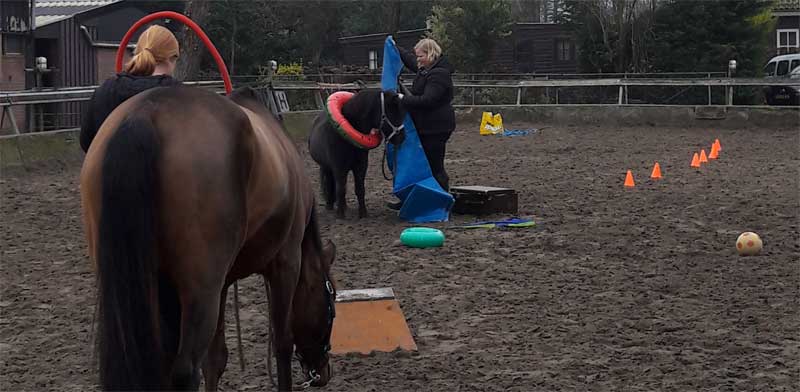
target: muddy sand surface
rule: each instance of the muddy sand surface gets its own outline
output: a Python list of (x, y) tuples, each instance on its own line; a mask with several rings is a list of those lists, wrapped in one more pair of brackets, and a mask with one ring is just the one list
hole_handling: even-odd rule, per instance
[[(421, 250), (402, 247), (396, 239), (408, 225), (383, 206), (390, 198), (390, 185), (381, 177), (379, 149), (372, 154), (367, 187), (368, 219), (357, 220), (352, 190), (348, 192), (350, 210), (344, 221), (321, 209), (323, 235), (336, 243), (340, 252), (333, 270), (340, 289), (393, 287), (420, 351), (413, 353), (381, 353), (335, 357), (330, 391), (490, 390), (685, 391), (696, 390), (797, 390), (800, 373), (800, 229), (800, 133), (795, 129), (712, 130), (669, 128), (551, 127), (523, 137), (478, 137), (477, 126), (463, 125), (450, 140), (447, 165), (454, 185), (506, 186), (520, 192), (520, 216), (534, 218), (536, 228), (463, 230), (453, 226), (484, 219), (503, 218), (454, 215), (449, 223), (428, 225), (444, 229), (448, 240), (442, 248)], [(2, 174), (2, 262), (0, 266), (0, 391), (93, 390), (98, 376), (92, 365), (90, 328), (94, 302), (94, 280), (85, 254), (77, 181), (80, 165), (74, 162), (8, 170)], [(261, 279), (252, 276), (241, 283), (241, 314), (247, 370), (239, 370), (233, 317), (229, 303), (227, 340), (231, 355), (221, 390), (268, 390), (265, 360), (267, 351), (266, 306)], [(760, 257), (738, 257), (734, 243), (742, 231), (757, 231), (765, 243)], [(693, 151), (709, 147), (716, 137), (724, 146), (719, 158), (698, 170), (689, 166)], [(654, 162), (658, 160), (665, 178), (656, 182), (648, 178)], [(625, 190), (622, 184), (626, 170), (633, 170), (637, 187)], [(318, 171), (306, 154), (308, 171), (316, 183)]]

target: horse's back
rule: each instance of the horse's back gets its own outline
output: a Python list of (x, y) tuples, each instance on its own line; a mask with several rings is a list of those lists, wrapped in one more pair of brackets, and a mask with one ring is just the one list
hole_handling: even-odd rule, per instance
[(310, 182), (304, 171), (304, 163), (294, 143), (272, 119), (261, 115), (244, 107), (242, 109), (249, 118), (252, 126), (253, 159), (252, 172), (250, 176), (248, 205), (251, 206), (249, 226), (258, 225), (270, 217), (296, 208), (306, 211), (310, 209), (313, 202), (310, 190)]
[(332, 130), (330, 125), (327, 120), (326, 113), (324, 112), (318, 114), (313, 123), (308, 139), (308, 148), (312, 159), (319, 163), (326, 163), (326, 154), (329, 148), (330, 142), (329, 137)]
[[(137, 157), (106, 157), (106, 149), (110, 140), (120, 132), (153, 132), (157, 145), (157, 196), (159, 207), (160, 230), (164, 243), (174, 244), (171, 255), (195, 254), (193, 247), (202, 236), (211, 256), (231, 255), (241, 245), (246, 225), (246, 184), (251, 164), (249, 120), (239, 107), (225, 98), (201, 89), (181, 86), (148, 90), (130, 99), (115, 109), (101, 127), (87, 154), (81, 176), (87, 225), (95, 231), (99, 217), (100, 180), (105, 162), (117, 159), (137, 159)], [(133, 121), (151, 125), (151, 130), (125, 127)]]
[(360, 149), (354, 146), (343, 137), (333, 126), (328, 119), (327, 114), (323, 112), (318, 115), (313, 124), (312, 129), (309, 135), (308, 148), (312, 159), (320, 165), (327, 168), (334, 168), (338, 170), (351, 170), (353, 166), (368, 158), (368, 151)]

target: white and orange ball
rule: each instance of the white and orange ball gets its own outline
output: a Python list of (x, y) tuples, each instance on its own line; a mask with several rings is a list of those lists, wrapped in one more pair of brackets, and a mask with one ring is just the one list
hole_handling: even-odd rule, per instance
[(750, 256), (757, 255), (762, 249), (762, 241), (759, 236), (755, 233), (751, 232), (743, 232), (738, 238), (736, 242), (736, 247), (739, 255), (744, 256)]

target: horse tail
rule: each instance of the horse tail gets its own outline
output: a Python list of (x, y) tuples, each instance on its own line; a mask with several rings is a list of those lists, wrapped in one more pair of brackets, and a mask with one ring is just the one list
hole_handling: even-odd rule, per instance
[(159, 284), (156, 234), (157, 220), (156, 211), (159, 182), (157, 166), (159, 147), (155, 127), (148, 115), (136, 114), (125, 119), (109, 140), (101, 171), (102, 186), (98, 249), (99, 322), (98, 341), (101, 386), (105, 390), (135, 390), (158, 389), (162, 380), (162, 369), (158, 288)]

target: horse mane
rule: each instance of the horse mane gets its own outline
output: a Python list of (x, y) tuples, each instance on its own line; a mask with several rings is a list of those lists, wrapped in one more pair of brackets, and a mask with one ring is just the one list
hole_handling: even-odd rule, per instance
[(342, 108), (342, 113), (347, 120), (360, 132), (364, 133), (368, 133), (372, 128), (377, 127), (380, 123), (380, 115), (381, 111), (379, 94), (381, 93), (381, 89), (366, 89), (360, 91), (351, 98)]
[(322, 254), (323, 247), (319, 224), (318, 220), (318, 216), (316, 208), (316, 201), (311, 210), (310, 219), (306, 229), (306, 234), (310, 239), (312, 241), (312, 245), (314, 249), (318, 254)]

